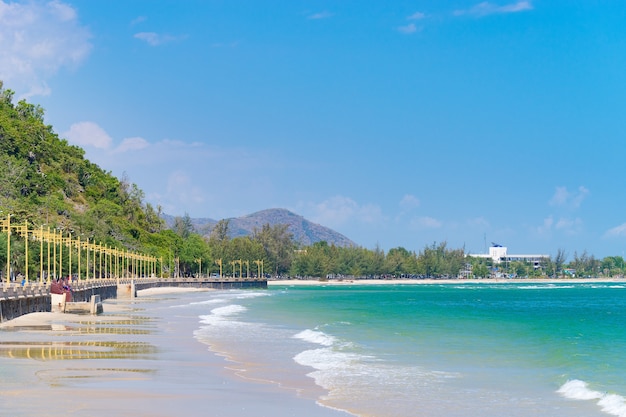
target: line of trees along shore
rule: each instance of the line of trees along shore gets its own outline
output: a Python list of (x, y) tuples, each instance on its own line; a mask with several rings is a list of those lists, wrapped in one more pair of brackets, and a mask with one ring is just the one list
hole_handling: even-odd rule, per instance
[[(221, 260), (223, 274), (254, 274), (260, 270), (252, 262), (261, 260), (264, 272), (277, 276), (324, 278), (331, 276), (362, 277), (458, 277), (471, 268), (471, 276), (487, 277), (493, 274), (496, 266), (501, 273), (518, 276), (552, 276), (574, 271), (577, 276), (610, 276), (623, 275), (625, 271), (624, 260), (620, 256), (597, 259), (585, 252), (578, 254), (568, 263), (566, 254), (561, 250), (537, 269), (528, 264), (517, 262), (494, 265), (484, 259), (467, 258), (463, 249), (450, 249), (445, 242), (428, 245), (418, 252), (399, 247), (384, 251), (380, 248), (340, 247), (320, 241), (304, 248), (296, 243), (286, 225), (264, 225), (250, 236), (230, 238), (228, 220), (219, 221), (207, 237), (196, 233), (188, 215), (177, 217), (172, 228), (166, 228), (161, 207), (145, 203), (143, 191), (124, 177), (120, 179), (84, 158), (84, 150), (57, 136), (52, 127), (44, 123), (44, 109), (23, 100), (13, 104), (14, 91), (4, 88), (0, 80), (0, 221), (10, 215), (12, 224), (27, 224), (34, 229), (49, 228), (65, 235), (111, 248), (144, 253), (156, 258), (165, 276), (179, 276), (220, 272), (215, 261)], [(25, 262), (25, 243), (11, 245), (11, 259), (7, 259), (7, 234), (0, 232), (0, 264), (4, 272), (7, 261), (18, 271)], [(28, 243), (30, 254), (38, 254), (35, 242)], [(29, 269), (36, 270), (37, 259)], [(236, 269), (233, 261), (242, 261)]]
[[(446, 242), (438, 242), (425, 246), (420, 252), (410, 251), (402, 247), (393, 248), (387, 251), (377, 248), (372, 250), (361, 247), (339, 247), (322, 241), (303, 247), (295, 242), (286, 225), (265, 225), (250, 236), (229, 238), (228, 220), (221, 220), (213, 229), (208, 238), (195, 234), (190, 219), (186, 216), (176, 218), (172, 230), (167, 232), (177, 237), (176, 252), (179, 257), (181, 272), (185, 274), (198, 274), (201, 263), (196, 260), (201, 258), (205, 266), (201, 273), (217, 272), (214, 261), (221, 258), (223, 266), (235, 260), (264, 260), (265, 272), (274, 276), (321, 279), (347, 277), (356, 279), (361, 278), (487, 278), (495, 276), (540, 278), (545, 277), (610, 277), (623, 276), (626, 271), (626, 264), (621, 256), (606, 257), (600, 260), (586, 253), (574, 253), (572, 261), (567, 262), (567, 254), (562, 250), (558, 250), (556, 255), (546, 259), (538, 267), (531, 262), (518, 261), (495, 263), (490, 259), (468, 257), (463, 249), (449, 248)], [(238, 274), (236, 267), (223, 269), (225, 274)]]

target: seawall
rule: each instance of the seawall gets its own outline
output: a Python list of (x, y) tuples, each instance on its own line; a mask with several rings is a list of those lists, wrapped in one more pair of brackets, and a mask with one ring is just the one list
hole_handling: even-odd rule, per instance
[[(89, 302), (92, 295), (99, 295), (101, 300), (113, 298), (133, 296), (132, 290), (138, 290), (156, 287), (179, 287), (225, 289), (260, 288), (267, 288), (267, 280), (212, 279), (204, 278), (179, 278), (173, 279), (138, 278), (134, 279), (105, 279), (83, 280), (72, 284), (72, 302)], [(43, 283), (30, 283), (23, 286), (15, 283), (7, 284), (0, 284), (0, 322), (10, 320), (25, 314), (36, 312), (51, 312), (51, 306), (50, 285)]]

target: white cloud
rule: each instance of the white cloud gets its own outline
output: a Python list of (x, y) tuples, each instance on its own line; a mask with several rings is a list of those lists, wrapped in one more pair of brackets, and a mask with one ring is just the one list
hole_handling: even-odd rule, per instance
[(404, 195), (399, 204), (402, 209), (406, 211), (419, 207), (420, 203), (420, 200), (416, 197), (410, 194), (405, 194), (407, 195)]
[(477, 217), (468, 220), (467, 223), (470, 227), (479, 227), (486, 228), (490, 227), (490, 225), (488, 221), (483, 217)]
[(605, 232), (604, 237), (607, 238), (622, 237), (626, 237), (626, 223), (624, 223), (620, 225), (610, 229)]
[(503, 14), (514, 13), (531, 10), (534, 8), (530, 1), (521, 1), (504, 5), (498, 5), (485, 1), (475, 5), (469, 9), (453, 11), (453, 14), (457, 16), (468, 15), (479, 17), (496, 14)]
[(536, 233), (541, 236), (545, 236), (549, 235), (552, 231), (552, 227), (554, 223), (554, 220), (552, 216), (547, 217), (543, 220), (543, 224), (534, 229)]
[(421, 20), (425, 18), (426, 16), (424, 13), (420, 12), (416, 12), (406, 18), (409, 20)]
[(324, 12), (313, 13), (307, 16), (308, 19), (315, 20), (324, 19), (332, 17), (335, 14), (326, 11), (322, 11)]
[(582, 203), (589, 193), (589, 190), (583, 186), (579, 186), (577, 191), (573, 192), (568, 191), (566, 187), (557, 187), (553, 196), (550, 200), (549, 203), (551, 206), (562, 207), (573, 209), (577, 209)]
[(143, 149), (149, 146), (149, 143), (144, 139), (140, 137), (130, 137), (132, 138), (127, 138), (123, 140), (121, 144), (115, 149), (115, 152), (118, 153)]
[(191, 204), (200, 204), (204, 202), (204, 196), (200, 187), (194, 185), (190, 176), (185, 172), (181, 170), (177, 170), (169, 174), (167, 185), (168, 200), (173, 201), (171, 200), (177, 201), (184, 206)]
[[(125, 174), (145, 192), (147, 202), (162, 206), (166, 213), (178, 215), (188, 212), (196, 217), (224, 218), (245, 214), (251, 201), (263, 202), (272, 192), (274, 185), (265, 173), (268, 168), (267, 161), (277, 159), (261, 150), (253, 150), (238, 148), (215, 148), (202, 143), (167, 139), (151, 142), (143, 137), (130, 137), (120, 140), (113, 138), (98, 124), (91, 122), (81, 122), (73, 125), (63, 136), (71, 143), (83, 147), (87, 159), (119, 177)], [(368, 211), (363, 208), (361, 215), (366, 216)], [(233, 160), (237, 165), (237, 169), (233, 169)]]
[(76, 11), (69, 5), (64, 4), (59, 1), (54, 0), (48, 3), (48, 7), (51, 9), (51, 14), (57, 17), (60, 21), (67, 22), (71, 21), (76, 19), (77, 17)]
[(419, 229), (417, 230), (426, 229), (437, 229), (442, 227), (443, 223), (439, 220), (429, 216), (425, 216), (412, 219), (410, 224), (413, 229)]
[(70, 143), (83, 147), (84, 146), (91, 146), (100, 149), (109, 149), (112, 145), (113, 141), (111, 137), (107, 134), (105, 130), (95, 123), (87, 121), (72, 124), (69, 130), (61, 135), (61, 136), (66, 138)]
[(46, 95), (51, 93), (46, 80), (57, 72), (61, 67), (73, 68), (85, 60), (92, 47), (90, 41), (91, 35), (86, 27), (80, 25), (76, 11), (73, 7), (60, 1), (42, 2), (8, 3), (0, 0), (0, 79), (6, 82), (5, 86), (16, 91), (21, 99), (37, 95)]
[(569, 194), (566, 187), (557, 187), (553, 196), (550, 201), (550, 205), (554, 206), (558, 206), (565, 205), (567, 201)]
[(149, 142), (140, 137), (132, 137), (123, 139), (119, 145), (114, 148), (114, 141), (104, 129), (96, 123), (88, 121), (83, 121), (72, 124), (69, 130), (60, 135), (67, 139), (69, 143), (83, 147), (91, 147), (107, 151), (111, 154), (116, 154), (144, 149), (149, 146)]
[(138, 16), (138, 17), (132, 20), (131, 22), (131, 26), (133, 26), (144, 22), (147, 21), (147, 17), (145, 16)]
[(360, 205), (355, 201), (348, 197), (342, 196), (335, 196), (319, 203), (312, 203), (304, 204), (304, 210), (309, 213), (311, 220), (317, 223), (330, 227), (337, 227), (342, 226), (348, 223), (358, 223), (373, 224), (382, 221), (384, 217), (379, 206), (372, 204), (368, 204)]
[(560, 218), (555, 225), (555, 230), (566, 233), (566, 234), (571, 235), (579, 234), (582, 230), (583, 226), (583, 221), (579, 218), (572, 219), (568, 218)]
[(165, 34), (160, 34), (153, 32), (139, 32), (134, 35), (134, 38), (144, 41), (151, 46), (157, 46), (172, 42), (181, 40), (186, 38), (186, 35), (176, 36)]
[(552, 215), (543, 220), (542, 224), (534, 229), (535, 233), (540, 236), (545, 237), (551, 236), (555, 232), (568, 235), (575, 235), (579, 234), (583, 231), (584, 223), (582, 219), (578, 218), (561, 217), (556, 221)]
[(397, 28), (398, 31), (405, 34), (411, 34), (416, 32), (417, 30), (417, 26), (413, 23), (411, 23), (405, 26), (401, 26)]

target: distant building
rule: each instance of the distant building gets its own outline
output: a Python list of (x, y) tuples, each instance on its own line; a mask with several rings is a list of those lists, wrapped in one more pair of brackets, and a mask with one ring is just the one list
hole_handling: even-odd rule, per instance
[(541, 254), (507, 254), (507, 247), (494, 243), (489, 249), (489, 254), (468, 254), (467, 256), (479, 258), (491, 259), (495, 265), (503, 262), (520, 261), (533, 263), (535, 269), (538, 269), (544, 261), (549, 259), (549, 255)]

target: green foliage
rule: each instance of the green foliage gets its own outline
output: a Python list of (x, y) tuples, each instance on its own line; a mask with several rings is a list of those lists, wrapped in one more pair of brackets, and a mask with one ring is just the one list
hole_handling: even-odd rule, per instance
[(144, 248), (144, 242), (150, 242), (149, 236), (162, 231), (164, 223), (160, 216), (160, 210), (143, 203), (143, 192), (134, 184), (125, 179), (120, 180), (84, 158), (84, 152), (81, 148), (69, 145), (65, 140), (58, 137), (51, 127), (44, 124), (44, 110), (39, 106), (22, 101), (13, 105), (13, 91), (4, 89), (0, 80), (0, 203), (1, 217), (10, 212), (16, 222), (28, 221), (33, 228), (42, 225), (53, 228), (61, 228), (96, 242), (135, 251), (150, 250), (161, 253), (153, 246)]

